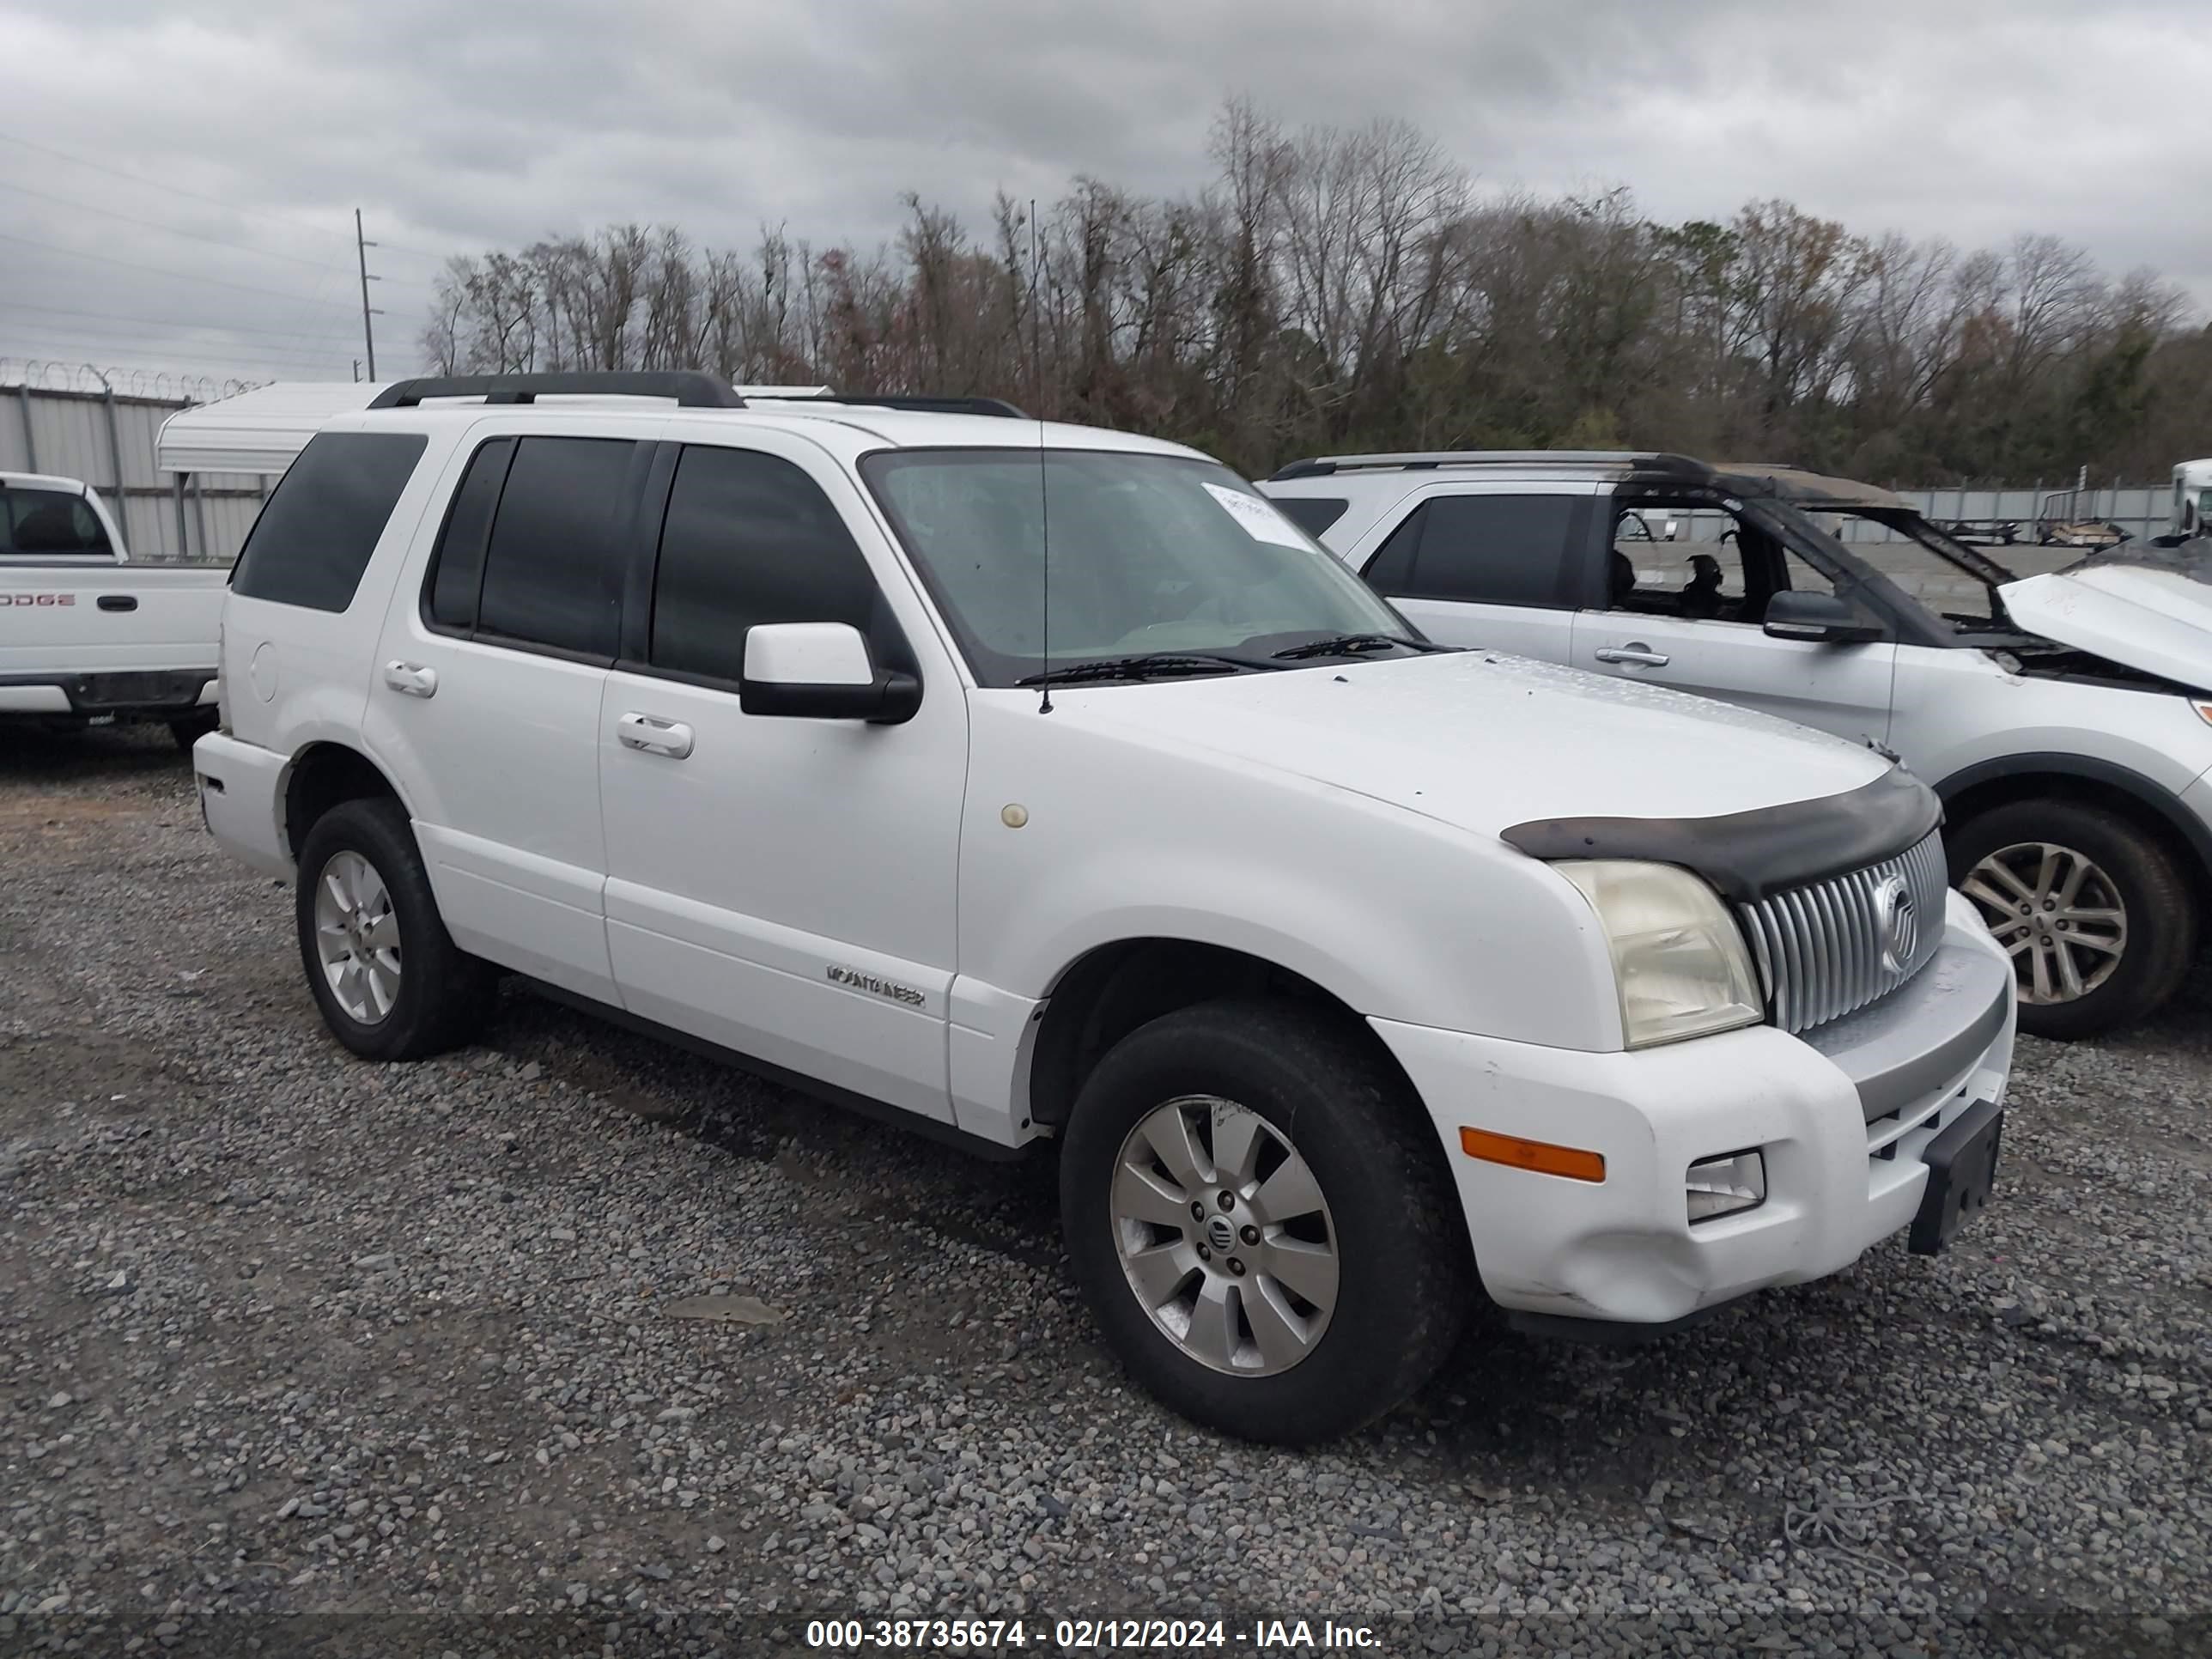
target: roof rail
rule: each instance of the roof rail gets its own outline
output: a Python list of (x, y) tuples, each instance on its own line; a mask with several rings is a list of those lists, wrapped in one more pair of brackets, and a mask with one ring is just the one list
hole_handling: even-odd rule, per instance
[(980, 396), (840, 393), (823, 388), (793, 388), (787, 392), (768, 388), (755, 388), (750, 394), (757, 400), (828, 403), (915, 411), (972, 415), (1024, 419), (1030, 418), (1019, 407), (1005, 399)]
[(368, 406), (371, 409), (413, 408), (428, 399), (481, 396), (489, 404), (531, 404), (539, 396), (585, 395), (651, 397), (672, 399), (681, 407), (738, 409), (746, 405), (732, 385), (703, 371), (557, 372), (427, 377), (398, 381), (382, 390)]
[(1271, 475), (1269, 482), (1329, 475), (1354, 471), (1394, 469), (1408, 471), (1519, 465), (1624, 465), (1640, 470), (1698, 478), (1710, 477), (1712, 468), (1691, 458), (1666, 453), (1612, 451), (1526, 450), (1519, 451), (1468, 451), (1386, 453), (1317, 458), (1292, 462)]

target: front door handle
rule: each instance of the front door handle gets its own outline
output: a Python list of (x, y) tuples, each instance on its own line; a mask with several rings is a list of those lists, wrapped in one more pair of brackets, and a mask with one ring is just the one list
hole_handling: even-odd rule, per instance
[(624, 747), (678, 759), (687, 757), (693, 750), (695, 733), (690, 724), (670, 720), (634, 711), (623, 714), (617, 722), (617, 738)]
[(97, 600), (98, 608), (109, 611), (131, 611), (137, 609), (137, 600), (134, 595), (112, 593), (100, 595)]
[(1670, 661), (1669, 655), (1654, 651), (1646, 644), (1637, 641), (1623, 647), (1609, 647), (1598, 648), (1594, 654), (1598, 661), (1614, 664), (1628, 664), (1652, 667), (1666, 666)]
[(384, 683), (391, 689), (402, 694), (427, 699), (434, 695), (438, 680), (436, 671), (427, 665), (396, 660), (386, 664), (383, 672)]

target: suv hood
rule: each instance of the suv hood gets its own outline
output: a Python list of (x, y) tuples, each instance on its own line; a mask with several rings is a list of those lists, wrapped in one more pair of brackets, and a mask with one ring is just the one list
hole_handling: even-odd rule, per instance
[(1136, 685), (1054, 689), (1055, 716), (1164, 747), (1200, 749), (1360, 793), (1490, 836), (1533, 819), (1603, 817), (1705, 818), (1845, 793), (1883, 775), (1892, 763), (1866, 748), (1746, 709), (1510, 655), (1478, 652)]
[[(2136, 670), (2199, 689), (2212, 690), (2212, 583), (2195, 574), (2203, 567), (2185, 556), (2198, 549), (2212, 558), (2212, 544), (2202, 538), (2172, 550), (2147, 550), (2128, 560), (2087, 560), (2065, 570), (2013, 582), (1997, 589), (2008, 618), (2022, 629)], [(2154, 560), (2158, 551), (2178, 556)]]

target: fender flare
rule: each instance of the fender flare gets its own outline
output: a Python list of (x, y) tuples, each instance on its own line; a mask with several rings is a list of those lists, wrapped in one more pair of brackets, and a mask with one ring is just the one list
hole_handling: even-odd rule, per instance
[(2200, 875), (2212, 876), (2212, 830), (2186, 811), (2173, 794), (2130, 768), (2095, 757), (2052, 750), (1993, 757), (1961, 769), (1934, 786), (1948, 814), (1955, 799), (1979, 785), (2018, 775), (2056, 775), (2100, 784), (2119, 791), (2179, 834), (2195, 854)]

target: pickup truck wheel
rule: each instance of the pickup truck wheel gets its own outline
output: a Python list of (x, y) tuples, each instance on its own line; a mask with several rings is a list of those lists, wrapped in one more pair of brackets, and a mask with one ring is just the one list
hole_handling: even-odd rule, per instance
[(312, 991), (331, 1031), (352, 1053), (376, 1060), (410, 1060), (438, 1053), (470, 1041), (488, 1014), (495, 981), (487, 965), (458, 950), (444, 927), (404, 809), (389, 799), (344, 801), (317, 820), (307, 834), (299, 858), (295, 917), (302, 957)]
[(1065, 1136), (1060, 1163), (1062, 1223), (1071, 1263), (1110, 1346), (1144, 1387), (1182, 1414), (1231, 1434), (1275, 1443), (1304, 1444), (1352, 1431), (1400, 1404), (1434, 1374), (1461, 1331), (1473, 1297), (1471, 1267), (1455, 1196), (1423, 1109), (1394, 1071), (1352, 1040), (1287, 1004), (1223, 1001), (1176, 1011), (1138, 1029), (1105, 1054), (1082, 1088)]
[(2067, 1040), (2103, 1034), (2153, 1015), (2179, 988), (2195, 947), (2195, 921), (2187, 884), (2166, 848), (2122, 817), (2069, 801), (2039, 800), (2000, 806), (1966, 823), (1948, 842), (1952, 880), (1976, 905), (2015, 964), (2021, 1030), (2040, 1036)]

